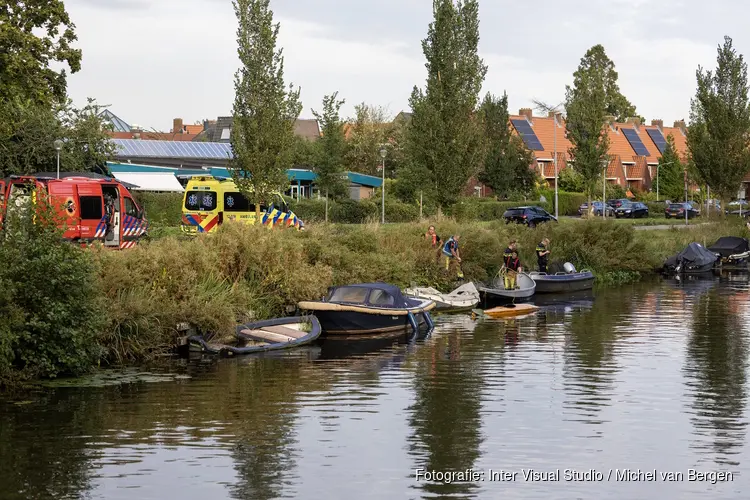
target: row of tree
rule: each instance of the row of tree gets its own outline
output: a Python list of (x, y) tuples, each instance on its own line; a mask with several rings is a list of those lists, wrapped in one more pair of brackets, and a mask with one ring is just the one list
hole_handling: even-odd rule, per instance
[[(238, 55), (242, 65), (235, 75), (234, 127), (231, 139), (234, 155), (232, 172), (240, 187), (257, 201), (266, 201), (272, 192), (287, 185), (286, 170), (296, 164), (311, 165), (319, 177), (318, 186), (331, 197), (346, 196), (345, 169), (376, 175), (380, 148), (387, 146), (386, 173), (399, 179), (394, 193), (407, 202), (421, 195), (443, 208), (456, 202), (470, 178), (477, 177), (500, 195), (529, 192), (537, 178), (531, 168), (535, 156), (509, 128), (507, 95), (479, 97), (487, 69), (479, 54), (479, 0), (433, 0), (434, 18), (422, 43), (428, 77), (423, 88), (415, 87), (410, 97), (411, 117), (392, 122), (384, 109), (363, 104), (356, 106), (356, 118), (348, 124), (339, 116), (343, 102), (336, 91), (325, 97), (315, 115), (321, 126), (322, 138), (310, 144), (294, 135), (293, 126), (301, 111), (300, 88), (285, 84), (283, 54), (277, 46), (278, 27), (267, 0), (232, 0), (237, 20)], [(114, 153), (101, 114), (102, 108), (93, 99), (82, 109), (73, 108), (66, 91), (66, 71), (53, 71), (51, 63), (67, 65), (73, 74), (81, 69), (82, 53), (74, 48), (75, 30), (61, 0), (29, 4), (7, 3), (0, 13), (0, 174), (7, 175), (54, 169), (56, 139), (63, 139), (63, 170), (96, 170)], [(667, 197), (677, 198), (687, 175), (723, 199), (732, 197), (750, 168), (750, 107), (748, 103), (747, 65), (728, 37), (719, 48), (715, 72), (697, 68), (697, 93), (691, 104), (690, 123), (687, 132), (688, 156), (680, 157), (670, 137), (659, 168), (660, 187)], [(620, 121), (638, 114), (634, 105), (619, 92), (617, 71), (600, 44), (588, 49), (567, 88), (564, 109), (568, 141), (573, 145), (567, 153), (584, 189), (591, 195), (609, 160), (608, 116)]]

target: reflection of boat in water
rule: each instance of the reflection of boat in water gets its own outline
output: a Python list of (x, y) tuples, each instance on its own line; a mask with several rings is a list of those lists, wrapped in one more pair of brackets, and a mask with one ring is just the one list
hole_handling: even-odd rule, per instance
[(476, 328), (477, 322), (469, 312), (465, 314), (440, 315), (435, 320), (435, 326), (438, 331), (451, 330), (461, 330), (471, 334)]
[(681, 291), (685, 294), (691, 296), (697, 296), (706, 293), (715, 287), (716, 287), (720, 280), (719, 277), (712, 274), (704, 274), (702, 275), (696, 275), (677, 277), (673, 279), (665, 279), (664, 282), (670, 287)]
[(534, 304), (540, 307), (540, 313), (569, 313), (575, 311), (587, 311), (592, 309), (594, 305), (594, 295), (592, 290), (585, 290), (577, 292), (557, 295), (553, 294), (539, 295), (534, 297)]

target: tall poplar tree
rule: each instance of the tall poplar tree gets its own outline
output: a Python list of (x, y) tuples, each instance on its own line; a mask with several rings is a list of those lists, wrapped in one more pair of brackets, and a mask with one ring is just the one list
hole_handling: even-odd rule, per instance
[(723, 45), (718, 47), (717, 67), (714, 72), (699, 67), (696, 72), (697, 82), (696, 96), (692, 101), (691, 122), (687, 132), (687, 142), (691, 160), (695, 170), (703, 181), (725, 202), (737, 193), (744, 177), (750, 170), (750, 109), (748, 98), (747, 65), (742, 55), (737, 53), (733, 47), (731, 37), (725, 37)]
[(231, 134), (231, 144), (234, 156), (229, 167), (233, 178), (241, 191), (254, 203), (257, 221), (260, 217), (260, 204), (268, 202), (274, 191), (283, 190), (288, 185), (287, 170), (292, 166), (295, 147), (294, 124), (301, 110), (300, 90), (285, 86), (283, 72), (284, 66), (282, 50), (276, 48), (279, 24), (273, 22), (273, 13), (269, 7), (269, 0), (233, 0), (233, 5), (238, 22), (237, 37), (239, 58), (242, 65), (235, 75), (235, 98), (233, 112), (233, 128)]
[(636, 117), (636, 108), (621, 92), (619, 88), (618, 81), (619, 76), (615, 68), (614, 62), (608, 57), (604, 48), (601, 44), (597, 44), (589, 49), (581, 60), (580, 66), (574, 74), (574, 79), (585, 73), (596, 73), (600, 75), (603, 81), (605, 96), (605, 105), (607, 115), (614, 116), (617, 121), (623, 122), (630, 117)]
[(605, 129), (606, 117), (609, 113), (607, 84), (609, 73), (608, 65), (592, 64), (592, 49), (582, 58), (578, 69), (574, 74), (574, 87), (566, 86), (566, 98), (565, 103), (567, 136), (572, 145), (569, 154), (576, 170), (581, 176), (587, 193), (589, 206), (591, 206), (592, 192), (605, 167), (608, 163), (609, 138)]
[[(345, 100), (337, 100), (338, 92), (323, 97), (321, 112), (312, 111), (318, 122), (323, 136), (316, 141), (313, 169), (317, 176), (316, 183), (320, 190), (325, 193), (326, 197), (341, 198), (347, 195), (344, 168), (347, 145), (344, 130), (344, 124), (339, 115), (341, 106), (344, 104)], [(328, 208), (326, 204), (326, 222), (328, 219)]]
[(481, 104), (480, 113), (484, 130), (486, 145), (486, 154), (482, 170), (479, 176), (479, 180), (488, 185), (497, 195), (519, 193), (526, 194), (534, 187), (535, 173), (530, 167), (535, 163), (535, 157), (520, 137), (512, 134), (510, 126), (507, 93), (500, 99), (488, 93)]
[(483, 141), (481, 125), (476, 116), (479, 95), (487, 69), (478, 53), (479, 33), (478, 0), (433, 0), (434, 20), (429, 26), (427, 38), (423, 40), (422, 47), (426, 59), (427, 77), (425, 90), (414, 88), (410, 98), (412, 115), (407, 146), (412, 169), (429, 173), (423, 181), (433, 191), (439, 207), (445, 207), (455, 203), (470, 177), (477, 173), (483, 160)]

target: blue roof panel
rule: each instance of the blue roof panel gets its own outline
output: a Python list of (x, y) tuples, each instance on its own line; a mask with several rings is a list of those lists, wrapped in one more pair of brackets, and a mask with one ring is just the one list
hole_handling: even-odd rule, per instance
[(629, 128), (620, 128), (625, 136), (633, 149), (638, 156), (650, 156), (649, 152), (644, 145), (635, 129)]

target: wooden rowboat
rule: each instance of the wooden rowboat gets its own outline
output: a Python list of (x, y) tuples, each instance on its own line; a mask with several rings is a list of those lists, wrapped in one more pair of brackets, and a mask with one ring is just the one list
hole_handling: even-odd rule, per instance
[(504, 305), (485, 310), (473, 310), (474, 313), (480, 316), (486, 316), (492, 318), (498, 318), (519, 316), (533, 313), (540, 309), (539, 307), (531, 304), (522, 303), (518, 304)]
[(202, 336), (193, 336), (188, 339), (192, 350), (200, 350), (206, 353), (227, 356), (240, 355), (292, 348), (308, 344), (316, 340), (323, 330), (316, 316), (309, 316), (287, 317), (255, 322), (237, 326), (236, 331), (236, 345), (207, 340)]

